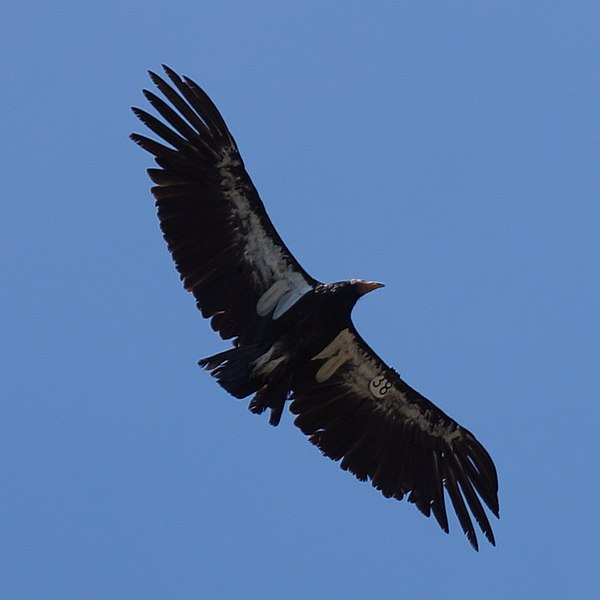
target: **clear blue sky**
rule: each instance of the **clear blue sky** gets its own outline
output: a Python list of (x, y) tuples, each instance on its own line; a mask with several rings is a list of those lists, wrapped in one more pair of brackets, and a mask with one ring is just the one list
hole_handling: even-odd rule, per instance
[[(598, 597), (600, 370), (600, 5), (596, 2), (153, 2), (57, 2), (9, 2), (0, 21), (2, 176), (1, 296), (0, 511), (0, 597), (8, 599), (377, 598), (545, 599)], [(181, 287), (159, 232), (145, 171), (151, 160), (126, 137), (139, 127), (128, 106), (144, 104), (140, 88), (150, 86), (145, 71), (164, 62), (205, 86), (225, 116), (277, 228), (306, 270), (321, 280), (365, 277), (386, 282), (386, 287), (362, 300), (354, 314), (357, 326), (372, 346), (414, 386), (475, 433), (495, 458), (500, 478), (501, 520), (494, 523), (498, 546), (474, 554), (453, 519), (449, 537), (410, 505), (387, 500), (318, 454), (287, 416), (276, 430), (223, 392), (195, 362), (223, 347)]]

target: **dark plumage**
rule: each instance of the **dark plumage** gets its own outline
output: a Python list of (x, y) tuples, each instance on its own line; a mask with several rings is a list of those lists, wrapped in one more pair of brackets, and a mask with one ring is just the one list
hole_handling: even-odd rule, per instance
[(270, 409), (270, 424), (278, 425), (287, 399), (298, 427), (328, 456), (362, 480), (368, 480), (387, 497), (406, 498), (428, 517), (432, 512), (444, 532), (449, 530), (443, 490), (450, 499), (461, 526), (475, 550), (478, 546), (472, 516), (488, 540), (495, 545), (493, 532), (481, 501), (498, 517), (498, 484), (495, 466), (485, 449), (471, 434), (406, 383), (376, 355), (355, 330), (350, 314), (358, 298), (382, 284), (357, 280), (324, 285), (310, 276), (290, 253), (273, 226), (245, 168), (236, 145), (216, 107), (198, 85), (164, 67), (170, 84), (154, 73), (149, 75), (167, 102), (149, 91), (143, 93), (163, 120), (135, 107), (133, 111), (143, 123), (168, 145), (134, 133), (132, 139), (155, 157), (158, 168), (148, 169), (163, 234), (186, 289), (192, 293), (203, 316), (224, 339), (233, 338), (233, 348), (199, 361), (230, 394), (241, 399), (251, 395), (250, 410), (258, 414)]

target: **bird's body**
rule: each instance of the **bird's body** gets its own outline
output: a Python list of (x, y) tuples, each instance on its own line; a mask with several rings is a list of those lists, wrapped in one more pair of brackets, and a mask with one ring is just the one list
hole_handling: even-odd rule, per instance
[[(257, 394), (250, 405), (253, 412), (262, 412), (267, 408), (271, 409), (270, 423), (274, 425), (278, 424), (286, 401), (294, 389), (300, 389), (305, 375), (305, 365), (320, 359), (316, 358), (342, 332), (352, 328), (351, 311), (360, 296), (382, 285), (378, 283), (356, 280), (329, 284), (319, 284), (307, 292), (283, 313), (277, 315), (277, 292), (266, 291), (273, 311), (262, 316), (256, 338), (252, 342), (199, 361), (202, 366), (208, 368), (227, 391), (241, 399), (253, 393)], [(330, 363), (329, 371), (335, 367)], [(262, 305), (259, 299), (259, 313)]]
[(352, 325), (351, 313), (357, 299), (383, 284), (360, 280), (324, 284), (311, 277), (293, 257), (273, 226), (246, 171), (236, 145), (216, 107), (198, 85), (164, 67), (173, 87), (152, 72), (151, 78), (168, 102), (147, 91), (143, 92), (168, 125), (140, 109), (133, 109), (137, 116), (169, 146), (134, 133), (133, 140), (154, 156), (159, 169), (149, 169), (162, 230), (186, 289), (194, 294), (198, 308), (225, 340), (232, 338), (234, 347), (200, 361), (229, 393), (238, 398), (252, 397), (249, 409), (259, 414), (270, 408), (270, 424), (278, 425), (286, 402), (291, 400), (290, 410), (297, 415), (295, 423), (321, 451), (362, 480), (368, 480), (386, 496), (401, 499), (406, 495), (426, 515), (433, 513), (444, 532), (449, 530), (443, 491), (447, 493), (471, 545), (478, 548), (470, 512), (492, 545), (495, 539), (480, 497), (494, 515), (498, 516), (497, 475), (491, 458), (473, 435), (408, 385), (371, 350)]

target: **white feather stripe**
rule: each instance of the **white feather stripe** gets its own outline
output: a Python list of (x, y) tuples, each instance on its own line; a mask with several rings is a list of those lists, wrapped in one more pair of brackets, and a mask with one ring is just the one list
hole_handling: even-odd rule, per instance
[[(385, 365), (376, 360), (362, 349), (357, 339), (349, 330), (345, 329), (329, 344), (319, 353), (312, 360), (322, 359), (327, 360), (316, 373), (316, 380), (321, 383), (330, 377), (344, 364), (349, 363), (349, 367), (343, 372), (343, 384), (346, 389), (359, 395), (369, 393), (379, 408), (385, 411), (399, 415), (405, 420), (413, 423), (422, 431), (436, 437), (442, 438), (450, 445), (462, 435), (460, 429), (456, 424), (450, 425), (440, 420), (434, 420), (431, 412), (423, 409), (419, 403), (409, 402), (404, 393), (399, 390), (390, 379), (383, 375), (385, 371)], [(384, 385), (387, 391), (383, 394), (375, 394), (372, 389), (376, 382), (379, 386)]]
[[(261, 220), (254, 210), (246, 195), (248, 190), (244, 187), (244, 182), (230, 170), (240, 166), (239, 160), (235, 158), (236, 152), (234, 148), (228, 148), (223, 151), (221, 160), (217, 165), (221, 179), (221, 185), (224, 197), (229, 201), (232, 213), (232, 223), (237, 223), (238, 242), (242, 242), (244, 259), (252, 268), (253, 277), (258, 285), (263, 288), (273, 285), (279, 281), (285, 282), (288, 290), (295, 289), (307, 291), (312, 288), (303, 275), (292, 268), (283, 248), (276, 244), (263, 226)], [(291, 301), (279, 312), (279, 316), (295, 303), (301, 295)]]
[(323, 383), (328, 379), (347, 361), (347, 357), (343, 354), (338, 354), (328, 359), (318, 370), (315, 375), (315, 378), (318, 383)]
[(348, 329), (344, 329), (335, 337), (333, 341), (329, 344), (319, 353), (312, 358), (312, 360), (327, 360), (318, 370), (315, 375), (315, 378), (318, 383), (322, 383), (328, 379), (344, 364), (351, 358), (351, 347), (350, 343), (353, 338)]
[(349, 344), (354, 340), (354, 338), (348, 329), (344, 329), (320, 352), (313, 357), (312, 360), (317, 360), (329, 358), (337, 354), (345, 348), (348, 349)]
[(274, 310), (278, 302), (288, 289), (288, 282), (284, 280), (277, 280), (259, 299), (256, 305), (256, 311), (259, 316), (266, 316)]
[(272, 318), (277, 319), (290, 309), (303, 296), (312, 289), (312, 286), (306, 284), (301, 285), (289, 290), (282, 296), (279, 299)]
[(287, 356), (283, 355), (275, 359), (266, 362), (259, 368), (253, 369), (252, 374), (254, 376), (267, 376), (271, 374), (278, 366), (288, 360)]
[(274, 345), (269, 348), (269, 350), (260, 356), (250, 364), (253, 366), (253, 372), (258, 371), (271, 359), (275, 350), (275, 346)]

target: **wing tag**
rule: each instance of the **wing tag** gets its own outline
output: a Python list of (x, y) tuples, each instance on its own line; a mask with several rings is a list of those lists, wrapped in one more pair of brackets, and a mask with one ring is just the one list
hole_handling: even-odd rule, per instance
[(369, 389), (374, 398), (383, 398), (388, 392), (392, 388), (392, 383), (386, 379), (384, 375), (379, 375), (370, 381), (369, 385)]

